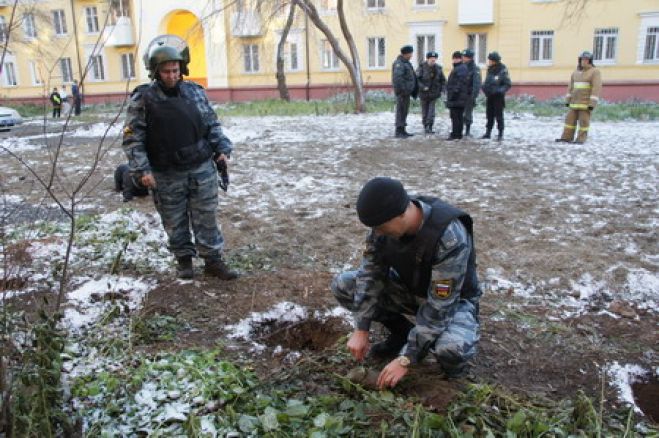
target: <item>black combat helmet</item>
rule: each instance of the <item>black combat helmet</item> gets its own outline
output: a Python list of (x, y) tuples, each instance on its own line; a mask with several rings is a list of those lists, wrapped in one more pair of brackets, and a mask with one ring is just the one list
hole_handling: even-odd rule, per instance
[(149, 78), (154, 80), (158, 65), (164, 62), (173, 61), (178, 61), (180, 65), (181, 75), (189, 75), (188, 65), (190, 61), (190, 54), (188, 46), (183, 40), (176, 36), (172, 35), (162, 35), (153, 40), (150, 44), (144, 56), (144, 60), (145, 66), (149, 73)]
[(579, 61), (584, 58), (589, 60), (589, 63), (593, 66), (594, 66), (593, 61), (594, 56), (593, 56), (592, 52), (588, 51), (584, 51), (579, 55), (578, 60), (578, 65), (580, 65)]

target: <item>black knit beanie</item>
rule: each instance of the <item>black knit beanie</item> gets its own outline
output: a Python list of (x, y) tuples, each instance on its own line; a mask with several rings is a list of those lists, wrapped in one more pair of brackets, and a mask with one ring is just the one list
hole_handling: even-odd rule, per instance
[(376, 177), (367, 182), (363, 187), (359, 195), (356, 206), (358, 215), (361, 222), (368, 227), (376, 227), (404, 213), (410, 201), (409, 197), (400, 181), (385, 177)]

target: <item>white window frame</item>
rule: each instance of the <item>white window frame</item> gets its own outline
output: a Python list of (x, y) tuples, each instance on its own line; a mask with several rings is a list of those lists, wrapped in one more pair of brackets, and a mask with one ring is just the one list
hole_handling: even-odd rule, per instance
[[(530, 36), (529, 59), (529, 66), (549, 66), (553, 65), (554, 47), (555, 46), (554, 42), (555, 32), (552, 30), (536, 30), (531, 32)], [(534, 43), (534, 39), (538, 39), (538, 60), (533, 60)], [(546, 49), (545, 41), (549, 41), (551, 56), (547, 58)]]
[(420, 48), (418, 42), (418, 36), (426, 36), (430, 35), (434, 36), (434, 46), (433, 50), (441, 54), (443, 51), (442, 43), (443, 45), (443, 27), (446, 22), (444, 21), (427, 21), (425, 22), (417, 22), (409, 23), (409, 40), (413, 45), (415, 52), (410, 60), (415, 68), (419, 66), (418, 59), (425, 60), (425, 52), (429, 51), (427, 47)]
[(244, 73), (259, 73), (260, 70), (259, 48), (258, 44), (243, 44), (243, 69)]
[(318, 10), (320, 15), (332, 15), (337, 13), (337, 0), (320, 0), (319, 2), (319, 6)]
[(433, 10), (437, 9), (439, 0), (411, 0), (413, 3), (413, 9), (418, 10)]
[(644, 63), (659, 63), (659, 26), (652, 26), (646, 28), (645, 33), (645, 42), (643, 52), (643, 59), (642, 57)]
[(4, 65), (3, 65), (1, 77), (2, 77), (2, 86), (8, 88), (17, 87), (19, 83), (18, 72), (16, 65), (16, 60), (14, 55), (7, 53), (5, 56)]
[(365, 4), (367, 12), (382, 12), (385, 8), (386, 4), (385, 0), (365, 0)]
[(25, 38), (31, 40), (36, 39), (38, 35), (34, 13), (23, 13), (23, 29), (25, 36)]
[[(599, 28), (594, 30), (593, 49), (593, 61), (600, 65), (612, 65), (616, 63), (618, 42), (619, 29), (616, 27), (611, 27), (609, 28)], [(601, 45), (601, 49), (598, 49), (598, 45)]]
[(325, 39), (320, 40), (321, 57), (320, 55), (321, 63), (321, 71), (336, 71), (340, 69), (340, 61), (337, 55), (334, 51), (329, 41)]
[(4, 15), (0, 15), (0, 43), (4, 43), (6, 39), (7, 29), (7, 23), (6, 18)]
[[(106, 56), (102, 47), (96, 47), (93, 45), (89, 45), (85, 47), (87, 63), (86, 62), (87, 74), (87, 81), (94, 82), (103, 82), (108, 80)], [(100, 66), (98, 65), (100, 60)]]
[(478, 33), (471, 33), (467, 34), (467, 41), (466, 46), (474, 51), (474, 62), (480, 66), (484, 66), (487, 61), (487, 48), (488, 34), (485, 32), (480, 32)]
[(73, 72), (72, 67), (71, 58), (65, 57), (67, 58), (59, 58), (59, 66), (62, 77), (62, 83), (69, 83), (73, 81)]
[(86, 33), (91, 34), (95, 34), (99, 33), (98, 11), (96, 6), (89, 6), (85, 8)]
[(438, 42), (437, 37), (433, 32), (428, 34), (417, 34), (415, 40), (415, 56), (412, 57), (416, 59), (415, 60), (414, 65), (417, 66), (424, 62), (426, 53), (430, 51), (437, 51)]
[(42, 76), (40, 65), (38, 61), (30, 60), (29, 65), (31, 76), (33, 86), (40, 86), (44, 84), (43, 75)]
[(68, 31), (67, 27), (65, 10), (61, 9), (52, 10), (53, 20), (53, 24), (54, 32), (56, 36), (64, 36), (68, 35)]
[(135, 67), (135, 60), (133, 52), (128, 52), (120, 55), (121, 65), (122, 79), (125, 80), (132, 79), (136, 78)]
[[(367, 37), (367, 68), (370, 70), (382, 70), (386, 69), (387, 60), (386, 45), (386, 38), (382, 36), (375, 37)], [(380, 42), (382, 43), (383, 52), (384, 53), (380, 54)]]

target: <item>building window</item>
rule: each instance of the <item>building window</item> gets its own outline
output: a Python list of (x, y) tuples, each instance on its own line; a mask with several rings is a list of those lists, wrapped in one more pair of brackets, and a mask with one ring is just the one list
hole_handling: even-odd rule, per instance
[(608, 28), (604, 29), (596, 29), (594, 34), (593, 53), (594, 60), (606, 63), (614, 63), (615, 61), (618, 33), (618, 28)]
[(333, 70), (339, 68), (339, 61), (338, 57), (332, 48), (330, 43), (326, 40), (321, 40), (321, 50), (322, 68), (325, 70)]
[(646, 33), (644, 51), (643, 60), (653, 62), (659, 61), (659, 27), (648, 27)]
[(110, 19), (111, 25), (117, 25), (117, 20), (121, 17), (130, 17), (129, 0), (111, 0), (111, 15)]
[(65, 16), (64, 10), (56, 10), (52, 11), (53, 13), (53, 19), (55, 34), (58, 35), (63, 35), (67, 34), (67, 29)]
[(7, 29), (7, 24), (5, 16), (0, 16), (0, 42), (3, 43), (6, 41)]
[(72, 82), (73, 80), (73, 76), (71, 60), (70, 58), (61, 58), (60, 61), (60, 67), (62, 79), (62, 81), (66, 83), (68, 82)]
[(122, 79), (130, 79), (135, 78), (135, 74), (134, 53), (125, 53), (121, 55), (122, 75)]
[(4, 63), (4, 69), (3, 73), (4, 79), (4, 84), (7, 86), (17, 86), (17, 79), (16, 75), (15, 66), (13, 62), (9, 61)]
[(252, 73), (259, 71), (259, 61), (258, 46), (254, 44), (247, 44), (243, 46), (244, 62), (244, 68), (245, 72)]
[(433, 6), (436, 4), (436, 0), (415, 0), (415, 5), (418, 6)]
[(90, 71), (92, 80), (100, 81), (105, 80), (104, 67), (104, 62), (102, 54), (96, 54), (91, 56), (89, 61), (90, 65)]
[(337, 0), (320, 0), (320, 9), (323, 11), (336, 11), (337, 7)]
[(467, 47), (475, 52), (474, 61), (478, 64), (485, 64), (487, 56), (487, 33), (480, 33), (478, 34), (467, 34)]
[(32, 80), (32, 84), (35, 85), (43, 85), (44, 81), (39, 66), (36, 61), (30, 61), (29, 63)]
[(381, 37), (376, 37), (372, 38), (368, 38), (368, 68), (381, 68), (385, 67), (385, 38)]
[(424, 62), (425, 58), (425, 54), (429, 51), (437, 51), (436, 42), (436, 36), (433, 34), (416, 34), (416, 54), (417, 66)]
[(284, 59), (285, 69), (288, 71), (296, 71), (300, 70), (300, 52), (299, 43), (295, 41), (286, 41), (284, 48)]
[(31, 13), (25, 13), (23, 16), (23, 27), (26, 38), (37, 38), (37, 31), (35, 23), (35, 16)]
[(385, 5), (385, 0), (367, 0), (367, 9), (373, 10), (384, 9)]
[(85, 7), (85, 13), (87, 28), (87, 33), (95, 33), (99, 32), (99, 25), (98, 18), (97, 9), (94, 5), (93, 7)]
[(532, 63), (545, 64), (550, 63), (553, 58), (553, 43), (554, 31), (532, 31), (531, 36), (531, 48), (530, 59)]

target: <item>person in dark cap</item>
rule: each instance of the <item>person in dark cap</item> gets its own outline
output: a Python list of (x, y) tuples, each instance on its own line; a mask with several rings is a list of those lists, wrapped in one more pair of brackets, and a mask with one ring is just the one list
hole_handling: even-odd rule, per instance
[(490, 140), (495, 118), (496, 119), (498, 132), (497, 141), (502, 141), (504, 129), (504, 121), (505, 95), (512, 85), (506, 66), (501, 61), (501, 57), (497, 51), (488, 54), (488, 67), (485, 80), (482, 89), (486, 97), (486, 132), (481, 138)]
[[(336, 276), (331, 285), (331, 290), (341, 305), (353, 312), (355, 328), (347, 343), (347, 348), (355, 359), (394, 357), (380, 372), (377, 383), (380, 388), (395, 386), (408, 372), (409, 367), (416, 365), (428, 355), (432, 355), (447, 378), (463, 375), (468, 360), (475, 355), (480, 336), (479, 323), (479, 300), (482, 293), (477, 279), (472, 220), (467, 213), (435, 197), (429, 196), (409, 196), (400, 181), (385, 177), (375, 177), (363, 186), (356, 203), (358, 217), (363, 224), (371, 229), (366, 240), (362, 261), (358, 270), (343, 272)], [(388, 328), (389, 336), (383, 341), (370, 346), (369, 331), (374, 320)]]
[(463, 63), (467, 68), (471, 84), (470, 90), (470, 95), (466, 102), (464, 110), (464, 116), (465, 136), (470, 137), (471, 135), (470, 129), (473, 121), (473, 109), (476, 104), (476, 100), (480, 91), (482, 79), (481, 78), (481, 72), (479, 66), (474, 61), (474, 51), (468, 48), (462, 51), (462, 57)]
[(471, 78), (466, 66), (462, 62), (462, 53), (456, 50), (452, 55), (453, 68), (449, 76), (447, 83), (447, 98), (446, 105), (449, 109), (452, 127), (451, 132), (447, 140), (459, 140), (463, 136), (462, 132), (464, 124), (464, 110), (467, 103), (471, 96)]
[(409, 45), (405, 45), (400, 49), (400, 54), (394, 62), (392, 68), (392, 83), (396, 99), (396, 119), (395, 123), (396, 127), (395, 134), (395, 138), (406, 138), (413, 135), (406, 131), (406, 121), (409, 110), (411, 96), (416, 98), (418, 90), (417, 78), (410, 60), (413, 52), (413, 47)]
[(142, 185), (140, 181), (132, 175), (128, 164), (119, 164), (114, 173), (115, 191), (122, 192), (124, 202), (127, 202), (131, 200), (136, 196), (141, 197), (149, 195), (148, 187)]
[(436, 101), (440, 96), (446, 82), (442, 67), (436, 63), (438, 57), (438, 53), (430, 50), (426, 55), (426, 61), (419, 66), (416, 72), (419, 85), (419, 96), (421, 104), (423, 126), (426, 134), (430, 134), (434, 133), (433, 128), (435, 117), (435, 105)]

